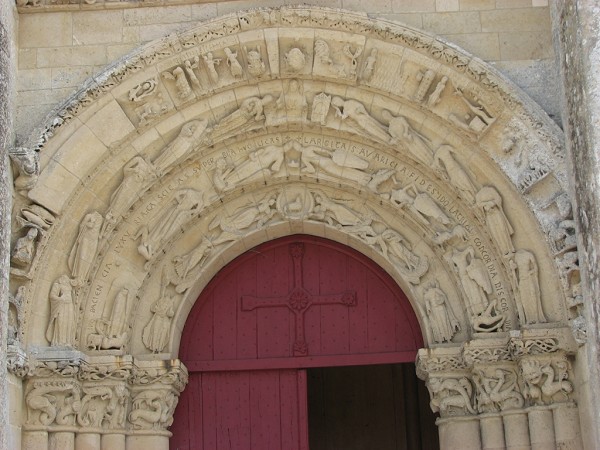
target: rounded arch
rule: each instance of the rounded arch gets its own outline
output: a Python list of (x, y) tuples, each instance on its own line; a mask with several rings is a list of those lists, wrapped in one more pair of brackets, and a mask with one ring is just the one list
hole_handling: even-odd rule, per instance
[[(72, 346), (90, 354), (127, 353), (148, 359), (176, 357), (182, 326), (200, 290), (229, 261), (260, 242), (299, 232), (330, 238), (353, 247), (379, 263), (406, 292), (424, 330), (426, 346), (445, 346), (446, 341), (433, 338), (423, 299), (438, 289), (457, 313), (460, 324), (450, 342), (464, 342), (476, 335), (486, 335), (539, 326), (567, 326), (577, 293), (578, 269), (569, 201), (565, 194), (566, 171), (559, 131), (543, 113), (500, 75), (477, 59), (427, 33), (354, 13), (313, 7), (284, 7), (231, 14), (147, 45), (92, 80), (60, 109), (30, 150), (39, 153), (39, 174), (22, 174), (16, 206), (20, 229), (14, 234), (18, 245), (37, 246), (32, 262), (13, 267), (13, 285), (23, 300), (21, 339), (31, 346)], [(177, 297), (169, 323), (169, 339), (162, 348), (148, 348), (141, 336), (166, 295)], [(54, 336), (69, 315), (61, 316), (58, 278), (67, 274), (72, 302), (65, 307), (77, 317), (75, 332)], [(29, 228), (39, 230), (33, 241), (27, 237)]]

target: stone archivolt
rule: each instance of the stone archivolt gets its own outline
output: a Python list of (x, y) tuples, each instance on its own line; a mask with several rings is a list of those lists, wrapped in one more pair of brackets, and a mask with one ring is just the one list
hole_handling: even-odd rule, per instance
[[(404, 288), (420, 321), (428, 348), (444, 350), (465, 342), (503, 342), (489, 354), (499, 358), (486, 368), (454, 354), (448, 361), (432, 352), (426, 365), (434, 408), (446, 415), (496, 412), (537, 402), (571, 401), (563, 360), (531, 358), (530, 349), (552, 345), (552, 340), (507, 340), (513, 333), (562, 329), (577, 315), (579, 270), (558, 130), (494, 72), (475, 59), (424, 33), (357, 14), (310, 7), (243, 11), (149, 44), (94, 80), (65, 105), (30, 149), (40, 152), (39, 167), (19, 169), (24, 178), (14, 207), (18, 223), (12, 283), (21, 300), (15, 342), (45, 348), (49, 342), (41, 331), (68, 321), (49, 306), (59, 304), (55, 286), (61, 282), (72, 301), (61, 306), (75, 317), (74, 329), (52, 343), (98, 355), (168, 360), (177, 356), (179, 333), (198, 293), (223, 265), (254, 245), (285, 234), (306, 233), (336, 239), (372, 256)], [(26, 395), (36, 427), (54, 424), (58, 400), (66, 426), (92, 427), (129, 422), (133, 429), (162, 431), (169, 425), (178, 393), (169, 386), (152, 391), (153, 381), (123, 393), (131, 378), (116, 380), (97, 390), (81, 385), (77, 396), (63, 394), (53, 376), (30, 375)], [(15, 355), (15, 373), (28, 372)], [(543, 353), (565, 352), (559, 346)], [(130, 410), (118, 409), (131, 400)]]

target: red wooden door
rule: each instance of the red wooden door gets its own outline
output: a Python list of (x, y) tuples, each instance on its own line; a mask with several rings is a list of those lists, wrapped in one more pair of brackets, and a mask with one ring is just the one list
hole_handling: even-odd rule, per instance
[(384, 271), (363, 255), (338, 243), (310, 236), (291, 236), (263, 244), (242, 255), (217, 274), (199, 297), (188, 317), (181, 340), (180, 357), (190, 371), (190, 383), (182, 395), (176, 411), (171, 442), (171, 449), (279, 449), (283, 450), (306, 449), (306, 378), (302, 368), (408, 362), (413, 361), (422, 340), (417, 320), (404, 294)]

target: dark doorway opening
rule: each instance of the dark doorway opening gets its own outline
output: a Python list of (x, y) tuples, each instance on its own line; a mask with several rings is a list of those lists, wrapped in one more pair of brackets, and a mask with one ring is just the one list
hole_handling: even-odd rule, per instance
[(438, 430), (435, 424), (435, 417), (429, 406), (429, 395), (423, 382), (417, 378), (414, 363), (399, 364), (320, 368), (307, 370), (309, 441), (310, 450), (439, 450)]

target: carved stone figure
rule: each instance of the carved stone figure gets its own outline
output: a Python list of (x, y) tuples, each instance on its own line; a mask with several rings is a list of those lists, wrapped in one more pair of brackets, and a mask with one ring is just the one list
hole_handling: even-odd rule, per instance
[(558, 223), (555, 229), (550, 232), (550, 236), (553, 242), (556, 252), (564, 252), (578, 248), (577, 247), (577, 243), (576, 226), (575, 221), (571, 219), (567, 219)]
[(525, 398), (535, 405), (546, 405), (560, 399), (565, 401), (569, 400), (569, 396), (573, 391), (573, 386), (571, 382), (567, 380), (568, 375), (567, 371), (566, 362), (558, 362), (555, 369), (550, 361), (539, 361), (535, 359), (526, 359), (521, 361), (521, 371), (525, 385), (523, 392)]
[(41, 230), (48, 230), (54, 223), (55, 219), (54, 215), (44, 208), (36, 204), (32, 204), (21, 208), (21, 213), (22, 217), (17, 217), (17, 220), (22, 227), (37, 227)]
[(203, 58), (206, 64), (208, 71), (209, 77), (214, 85), (218, 84), (219, 80), (219, 75), (216, 70), (216, 66), (220, 65), (221, 59), (219, 58), (214, 58), (212, 53), (208, 52)]
[(448, 76), (443, 76), (436, 86), (433, 92), (429, 96), (427, 100), (427, 106), (431, 108), (436, 105), (440, 102), (440, 98), (446, 86), (448, 80)]
[(142, 341), (145, 346), (154, 353), (160, 353), (168, 343), (171, 323), (172, 319), (175, 314), (175, 304), (176, 296), (164, 295), (157, 300), (151, 308), (153, 315), (148, 324), (144, 327), (142, 335)]
[(447, 301), (447, 296), (439, 287), (437, 281), (432, 286), (428, 287), (423, 296), (425, 303), (425, 310), (429, 319), (429, 323), (432, 333), (434, 341), (439, 343), (450, 342), (455, 333), (460, 331), (460, 324)]
[(363, 216), (346, 205), (334, 201), (321, 194), (315, 194), (315, 207), (311, 213), (311, 218), (326, 222), (331, 226), (335, 226), (357, 235), (365, 241), (368, 237), (374, 238), (378, 234), (371, 228), (372, 219)]
[(25, 402), (27, 406), (28, 423), (32, 425), (40, 425), (47, 426), (55, 423), (59, 425), (74, 425), (75, 415), (81, 406), (81, 399), (80, 388), (78, 384), (68, 380), (53, 380), (51, 381), (37, 381), (33, 383), (33, 388), (28, 393), (25, 398)]
[(317, 73), (328, 73), (339, 78), (346, 78), (348, 74), (344, 65), (335, 63), (331, 58), (329, 46), (326, 41), (318, 38), (315, 43), (314, 71)]
[(136, 156), (126, 163), (123, 169), (123, 179), (121, 183), (111, 196), (109, 209), (106, 214), (101, 233), (103, 237), (114, 226), (119, 218), (126, 212), (142, 190), (147, 185), (156, 178), (156, 173), (153, 166), (141, 156)]
[(471, 203), (475, 203), (475, 197), (476, 189), (469, 176), (460, 164), (456, 160), (454, 156), (455, 150), (452, 146), (445, 144), (439, 147), (435, 152), (433, 160), (434, 166), (442, 170), (452, 185), (458, 189), (463, 197)]
[(389, 110), (382, 110), (382, 118), (388, 122), (388, 132), (391, 137), (390, 142), (393, 146), (399, 143), (406, 147), (413, 155), (417, 160), (429, 166), (432, 164), (432, 151), (430, 147), (428, 139), (413, 129), (405, 117), (401, 116), (394, 117)]
[(14, 247), (11, 258), (11, 264), (22, 267), (28, 267), (34, 259), (36, 247), (36, 243), (39, 233), (39, 229), (35, 227), (31, 227), (25, 236), (18, 239)]
[(489, 186), (485, 186), (476, 195), (476, 203), (484, 212), (488, 229), (503, 256), (512, 254), (515, 250), (512, 241), (512, 235), (514, 231), (504, 213), (502, 206), (502, 199), (496, 188)]
[(476, 370), (473, 379), (477, 389), (477, 408), (480, 413), (485, 413), (522, 408), (524, 404), (524, 399), (519, 390), (517, 374), (513, 370), (509, 370), (502, 368), (487, 367)]
[(257, 46), (257, 48), (248, 50), (245, 46), (248, 64), (247, 69), (248, 73), (254, 77), (259, 78), (266, 73), (266, 68), (265, 64), (262, 59), (260, 46)]
[(468, 238), (468, 234), (465, 228), (461, 225), (455, 225), (451, 231), (445, 231), (437, 232), (433, 239), (433, 242), (438, 245), (443, 246), (449, 243), (456, 242), (466, 242)]
[(138, 117), (139, 121), (139, 126), (145, 126), (154, 119), (164, 114), (169, 110), (169, 106), (164, 100), (162, 93), (158, 92), (155, 99), (149, 101), (138, 107), (134, 110)]
[(378, 50), (375, 48), (373, 48), (368, 56), (365, 60), (363, 64), (361, 75), (361, 79), (365, 81), (370, 81), (373, 75), (377, 61)]
[(418, 256), (411, 250), (410, 245), (399, 233), (390, 229), (386, 229), (381, 235), (382, 241), (378, 242), (381, 245), (384, 256), (393, 263), (408, 281), (413, 284), (418, 284), (422, 276), (426, 273), (429, 268), (428, 259), (424, 256)]
[(186, 100), (190, 98), (193, 94), (192, 89), (186, 77), (185, 70), (178, 66), (171, 72), (166, 71), (162, 73), (163, 77), (167, 79), (174, 80), (177, 90), (177, 94), (180, 100)]
[(390, 200), (401, 207), (408, 207), (424, 224), (429, 225), (431, 219), (439, 223), (445, 225), (450, 224), (450, 219), (431, 197), (427, 193), (419, 192), (414, 184), (409, 184), (403, 188), (392, 190), (390, 196)]
[(489, 333), (501, 330), (501, 329), (505, 322), (506, 318), (498, 309), (497, 304), (497, 300), (493, 299), (488, 305), (486, 309), (480, 314), (471, 318), (471, 320), (474, 331)]
[(214, 139), (236, 132), (241, 133), (257, 127), (264, 126), (265, 117), (264, 112), (264, 106), (271, 102), (274, 98), (269, 95), (267, 95), (262, 98), (256, 97), (251, 97), (242, 101), (239, 108), (227, 116), (220, 120), (220, 122), (214, 126), (211, 136)]
[(223, 177), (222, 181), (225, 187), (232, 188), (237, 184), (263, 176), (263, 174), (270, 175), (279, 172), (284, 161), (285, 156), (283, 147), (270, 145), (256, 150), (248, 154), (248, 158), (230, 171), (223, 170)]
[(152, 390), (148, 389), (141, 392), (134, 397), (132, 403), (132, 409), (128, 417), (130, 422), (135, 429), (165, 429), (172, 424), (173, 418), (172, 416), (177, 402), (177, 397), (172, 393), (159, 390)]
[(303, 85), (298, 79), (291, 79), (286, 85), (286, 87), (284, 91), (278, 99), (275, 105), (276, 109), (277, 121), (285, 120), (290, 121), (306, 121), (308, 110), (308, 103), (305, 97)]
[(85, 283), (88, 277), (91, 266), (96, 255), (103, 218), (98, 212), (95, 211), (86, 215), (82, 221), (79, 228), (79, 233), (73, 246), (68, 259), (68, 266), (71, 271), (74, 285), (79, 286)]
[(226, 57), (227, 61), (227, 65), (229, 66), (231, 74), (234, 78), (241, 78), (243, 74), (243, 70), (242, 67), (237, 59), (237, 53), (226, 47), (224, 50)]
[(129, 390), (123, 385), (116, 385), (114, 388), (114, 393), (105, 414), (104, 426), (110, 429), (121, 429), (125, 427), (126, 413), (127, 404), (129, 396)]
[(430, 69), (426, 69), (428, 70), (419, 71), (416, 76), (417, 80), (420, 82), (416, 92), (413, 97), (416, 102), (420, 103), (424, 100), (427, 93), (435, 77), (435, 72)]
[(292, 149), (300, 153), (300, 170), (308, 173), (315, 174), (322, 171), (335, 177), (353, 180), (361, 185), (366, 185), (371, 179), (371, 175), (362, 170), (368, 168), (368, 161), (341, 149), (337, 149), (332, 153), (327, 150), (312, 146), (303, 146), (296, 141), (290, 141), (284, 145), (284, 149), (288, 151)]
[(312, 106), (311, 115), (311, 122), (318, 123), (323, 126), (326, 124), (326, 120), (329, 110), (331, 102), (331, 96), (326, 94), (322, 92), (314, 97)]
[(200, 63), (199, 56), (196, 56), (192, 59), (186, 60), (184, 63), (184, 67), (187, 74), (193, 86), (199, 89), (202, 89), (202, 86), (194, 70), (199, 69)]
[(458, 378), (444, 378), (433, 377), (428, 380), (427, 385), (430, 391), (431, 397), (430, 406), (434, 412), (439, 411), (442, 417), (455, 414), (476, 414), (473, 404), (472, 395), (473, 397), (473, 389), (470, 382), (466, 377)]
[(303, 70), (306, 64), (306, 57), (302, 51), (302, 50), (296, 47), (293, 47), (286, 53), (284, 58), (288, 71), (294, 73), (298, 73)]
[(148, 225), (142, 226), (136, 235), (136, 238), (141, 237), (141, 243), (138, 247), (138, 251), (146, 260), (151, 260), (162, 242), (170, 237), (176, 232), (182, 230), (189, 221), (199, 215), (204, 205), (203, 197), (202, 193), (192, 189), (183, 189), (176, 192), (174, 197), (174, 201), (170, 203), (160, 215), (150, 221)]
[(533, 254), (526, 250), (520, 249), (515, 253), (514, 260), (511, 260), (511, 266), (514, 270), (517, 282), (519, 300), (518, 305), (521, 305), (518, 309), (521, 323), (531, 324), (538, 323), (545, 323), (546, 319), (542, 307), (537, 263)]
[(223, 231), (212, 240), (212, 245), (215, 246), (228, 242), (234, 241), (240, 238), (250, 226), (256, 223), (258, 228), (262, 227), (274, 216), (277, 211), (275, 207), (276, 199), (272, 196), (268, 196), (254, 205), (240, 208), (231, 217), (222, 217), (217, 215), (209, 225), (209, 230), (212, 231), (218, 227)]
[(39, 153), (35, 150), (23, 147), (9, 150), (9, 156), (18, 168), (18, 175), (15, 174), (14, 181), (14, 186), (16, 191), (19, 192), (27, 191), (33, 188), (37, 182), (40, 170), (39, 161)]
[(128, 96), (129, 100), (133, 102), (140, 102), (147, 97), (156, 95), (158, 91), (158, 81), (157, 77), (153, 77), (137, 85), (128, 91)]
[(370, 115), (362, 103), (352, 99), (346, 100), (336, 96), (331, 99), (331, 105), (336, 109), (336, 116), (341, 118), (342, 122), (347, 119), (350, 126), (361, 133), (365, 133), (376, 140), (386, 143), (391, 142), (391, 137), (387, 132), (384, 126)]
[[(494, 123), (495, 119), (488, 114), (483, 106), (473, 103), (466, 98), (460, 89), (456, 88), (453, 94), (458, 96), (472, 113), (463, 115), (462, 118), (458, 115), (453, 113), (449, 114), (448, 119), (451, 122), (456, 126), (469, 134), (476, 137), (481, 135), (488, 127)], [(476, 97), (475, 99), (476, 103), (478, 100)]]
[(83, 388), (84, 394), (83, 398), (81, 400), (81, 407), (78, 412), (77, 417), (78, 424), (83, 427), (100, 428), (102, 425), (105, 415), (114, 396), (111, 388), (107, 386), (89, 386)]
[(191, 271), (198, 266), (200, 269), (208, 257), (213, 247), (213, 245), (209, 239), (205, 236), (203, 236), (201, 243), (193, 250), (185, 255), (175, 257), (173, 261), (174, 269), (178, 277), (182, 279), (186, 279)]
[(215, 169), (213, 173), (212, 179), (215, 190), (219, 193), (232, 189), (235, 185), (230, 184), (228, 180), (229, 175), (235, 170), (224, 158), (218, 158), (215, 164)]
[(200, 145), (204, 141), (203, 137), (207, 134), (208, 121), (203, 119), (201, 120), (193, 120), (183, 125), (179, 134), (155, 159), (153, 163), (157, 173), (164, 176), (174, 166), (182, 162), (194, 148), (195, 146)]
[(50, 307), (50, 316), (48, 325), (45, 336), (52, 346), (72, 346), (75, 338), (76, 316), (76, 310), (74, 302), (71, 281), (67, 275), (61, 275), (53, 284), (49, 293)]
[(471, 310), (471, 314), (475, 316), (479, 315), (485, 311), (489, 304), (487, 295), (492, 293), (492, 287), (491, 282), (483, 261), (475, 257), (474, 249), (469, 245), (465, 250), (461, 251), (455, 248), (452, 251), (451, 260), (458, 272), (459, 278), (466, 295), (466, 299), (470, 304)]

